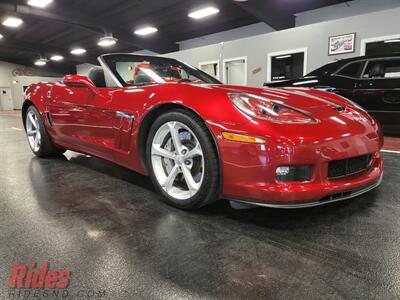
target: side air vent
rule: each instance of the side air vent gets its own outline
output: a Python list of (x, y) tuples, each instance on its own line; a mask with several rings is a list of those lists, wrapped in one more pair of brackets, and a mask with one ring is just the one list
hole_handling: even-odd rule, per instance
[(52, 128), (52, 125), (53, 127), (51, 117), (49, 112), (46, 112), (46, 116), (49, 124)]

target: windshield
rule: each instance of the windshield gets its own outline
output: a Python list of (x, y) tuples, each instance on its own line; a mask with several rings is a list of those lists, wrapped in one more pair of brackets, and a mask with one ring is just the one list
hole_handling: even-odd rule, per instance
[(153, 84), (172, 83), (206, 84), (221, 84), (218, 80), (204, 72), (198, 69), (176, 60), (167, 58), (122, 54), (111, 54), (102, 56), (102, 58), (113, 73), (123, 86), (140, 86)]

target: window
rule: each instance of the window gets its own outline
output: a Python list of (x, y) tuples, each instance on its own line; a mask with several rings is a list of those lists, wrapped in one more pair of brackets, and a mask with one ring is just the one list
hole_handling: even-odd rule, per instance
[(400, 59), (389, 59), (385, 60), (374, 60), (369, 62), (367, 67), (363, 75), (363, 78), (367, 79), (378, 78), (400, 78)]
[(367, 43), (366, 46), (365, 55), (370, 56), (395, 55), (394, 54), (400, 53), (400, 39), (391, 39), (393, 40), (388, 40), (384, 41)]
[(363, 68), (365, 64), (365, 62), (355, 62), (346, 66), (340, 70), (337, 74), (343, 76), (354, 78), (359, 78), (361, 74)]
[(292, 79), (298, 78), (303, 76), (304, 66), (304, 54), (303, 52), (297, 53), (285, 55), (272, 56), (271, 61), (271, 80), (274, 81)]

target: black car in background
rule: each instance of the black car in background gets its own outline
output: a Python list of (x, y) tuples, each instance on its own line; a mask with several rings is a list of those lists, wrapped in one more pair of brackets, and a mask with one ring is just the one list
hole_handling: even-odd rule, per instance
[(310, 73), (304, 77), (298, 79), (267, 83), (263, 85), (273, 87), (285, 87), (289, 86), (298, 87), (311, 87), (336, 93), (356, 102), (365, 109), (379, 121), (382, 126), (384, 133), (388, 135), (400, 135), (400, 56), (360, 57), (342, 60), (328, 64)]

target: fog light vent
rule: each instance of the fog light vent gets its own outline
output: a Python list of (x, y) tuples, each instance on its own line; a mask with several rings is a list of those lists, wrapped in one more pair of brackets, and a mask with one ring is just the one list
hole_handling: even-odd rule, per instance
[(310, 181), (312, 176), (312, 166), (307, 165), (305, 166), (281, 166), (276, 169), (276, 179), (281, 182), (305, 181)]

